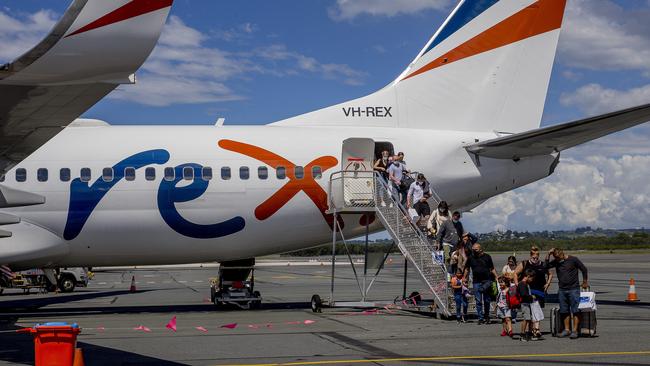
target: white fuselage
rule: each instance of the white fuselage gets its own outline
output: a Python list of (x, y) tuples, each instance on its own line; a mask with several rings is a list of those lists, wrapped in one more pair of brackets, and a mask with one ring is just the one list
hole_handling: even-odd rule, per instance
[[(331, 228), (313, 199), (327, 191), (330, 174), (342, 169), (342, 144), (345, 139), (358, 137), (393, 143), (395, 151), (404, 151), (409, 169), (424, 173), (439, 196), (457, 208), (474, 206), (488, 198), (548, 176), (556, 156), (551, 155), (514, 161), (482, 158), (479, 163), (463, 148), (464, 144), (496, 137), (491, 133), (480, 133), (392, 128), (250, 126), (100, 126), (96, 127), (69, 127), (6, 174), (3, 185), (46, 197), (45, 204), (0, 210), (21, 218), (21, 223), (1, 226), (14, 234), (11, 238), (0, 239), (6, 245), (21, 245), (32, 240), (24, 236), (35, 226), (43, 229), (45, 246), (56, 245), (58, 249), (41, 258), (37, 255), (19, 257), (21, 266), (83, 266), (164, 264), (233, 260), (283, 252), (320, 245), (331, 240)], [(247, 155), (221, 144), (223, 140), (251, 145), (273, 153), (298, 166), (304, 166), (321, 157), (335, 157), (336, 165), (323, 170), (321, 179), (311, 180), (311, 171), (305, 171), (303, 179), (279, 179), (269, 160), (276, 161), (275, 167), (289, 165), (276, 157), (254, 151)], [(135, 180), (122, 179), (116, 171), (113, 182), (107, 183), (101, 178), (105, 168), (109, 168), (134, 155), (135, 157), (116, 168), (136, 167)], [(177, 167), (180, 172), (185, 164), (195, 164), (197, 175), (193, 180), (165, 181), (164, 167)], [(345, 237), (363, 234), (365, 229), (357, 216), (345, 215)], [(204, 182), (199, 166), (212, 168), (213, 179)], [(79, 181), (81, 168), (90, 168), (91, 176), (88, 182)], [(71, 181), (62, 181), (59, 175), (62, 168), (70, 168)], [(16, 182), (16, 169), (26, 169), (26, 182)], [(37, 181), (37, 169), (48, 169), (47, 181)], [(240, 177), (240, 167), (249, 167), (250, 176), (247, 180)], [(261, 179), (258, 175), (258, 167), (267, 167), (268, 179)], [(146, 168), (155, 168), (155, 178), (147, 181), (145, 172)], [(223, 179), (221, 173), (224, 167), (230, 167), (231, 179)], [(375, 222), (370, 229), (377, 232), (381, 227)], [(311, 185), (315, 181), (322, 191)]]

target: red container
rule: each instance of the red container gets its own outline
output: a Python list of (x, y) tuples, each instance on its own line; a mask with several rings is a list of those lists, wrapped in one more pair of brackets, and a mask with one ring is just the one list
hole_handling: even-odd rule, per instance
[(25, 333), (30, 333), (34, 338), (35, 360), (35, 366), (72, 366), (74, 361), (74, 352), (76, 345), (76, 339), (81, 330), (75, 323), (71, 325), (64, 323), (46, 323), (37, 325), (32, 328), (26, 328), (18, 330), (18, 332)]

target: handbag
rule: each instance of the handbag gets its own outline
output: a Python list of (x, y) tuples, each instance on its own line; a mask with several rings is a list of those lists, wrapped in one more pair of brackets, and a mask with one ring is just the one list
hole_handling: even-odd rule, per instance
[(539, 321), (544, 320), (544, 314), (538, 301), (534, 301), (531, 305), (531, 312), (532, 320), (535, 321)]
[(595, 299), (595, 292), (587, 291), (582, 291), (584, 292), (580, 292), (580, 300), (579, 305), (578, 307), (580, 311), (593, 311), (597, 310), (597, 307)]
[(415, 180), (409, 175), (408, 174), (404, 174), (400, 182), (400, 189), (405, 190), (409, 189), (411, 185)]

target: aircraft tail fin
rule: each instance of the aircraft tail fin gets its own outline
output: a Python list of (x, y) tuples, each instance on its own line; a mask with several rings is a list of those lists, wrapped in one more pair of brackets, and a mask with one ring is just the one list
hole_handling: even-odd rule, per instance
[(396, 127), (477, 131), (492, 131), (513, 133), (539, 128), (567, 0), (462, 0), (410, 65), (389, 85), (374, 94), (275, 123), (279, 125), (328, 125)]

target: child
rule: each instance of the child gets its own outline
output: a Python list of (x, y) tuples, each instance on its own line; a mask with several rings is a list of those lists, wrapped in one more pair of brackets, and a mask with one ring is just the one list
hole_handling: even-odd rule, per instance
[(509, 279), (505, 276), (501, 276), (498, 278), (499, 288), (499, 292), (497, 296), (497, 314), (498, 318), (502, 319), (502, 329), (501, 336), (508, 336), (512, 337), (513, 333), (511, 319), (511, 311), (508, 305), (507, 300), (507, 294), (509, 287)]
[[(456, 303), (456, 318), (458, 323), (465, 323), (468, 310), (468, 304), (464, 289), (463, 280), (463, 271), (460, 269), (458, 269), (455, 274), (456, 276), (451, 279), (451, 286), (453, 290), (455, 303)], [(461, 305), (463, 310), (462, 317), (461, 314)]]
[(526, 269), (522, 278), (518, 285), (518, 292), (521, 299), (521, 311), (523, 316), (523, 320), (521, 328), (521, 335), (520, 340), (526, 342), (531, 340), (532, 328), (532, 319), (531, 304), (533, 301), (529, 284), (533, 282), (535, 275), (535, 271), (531, 269)]

